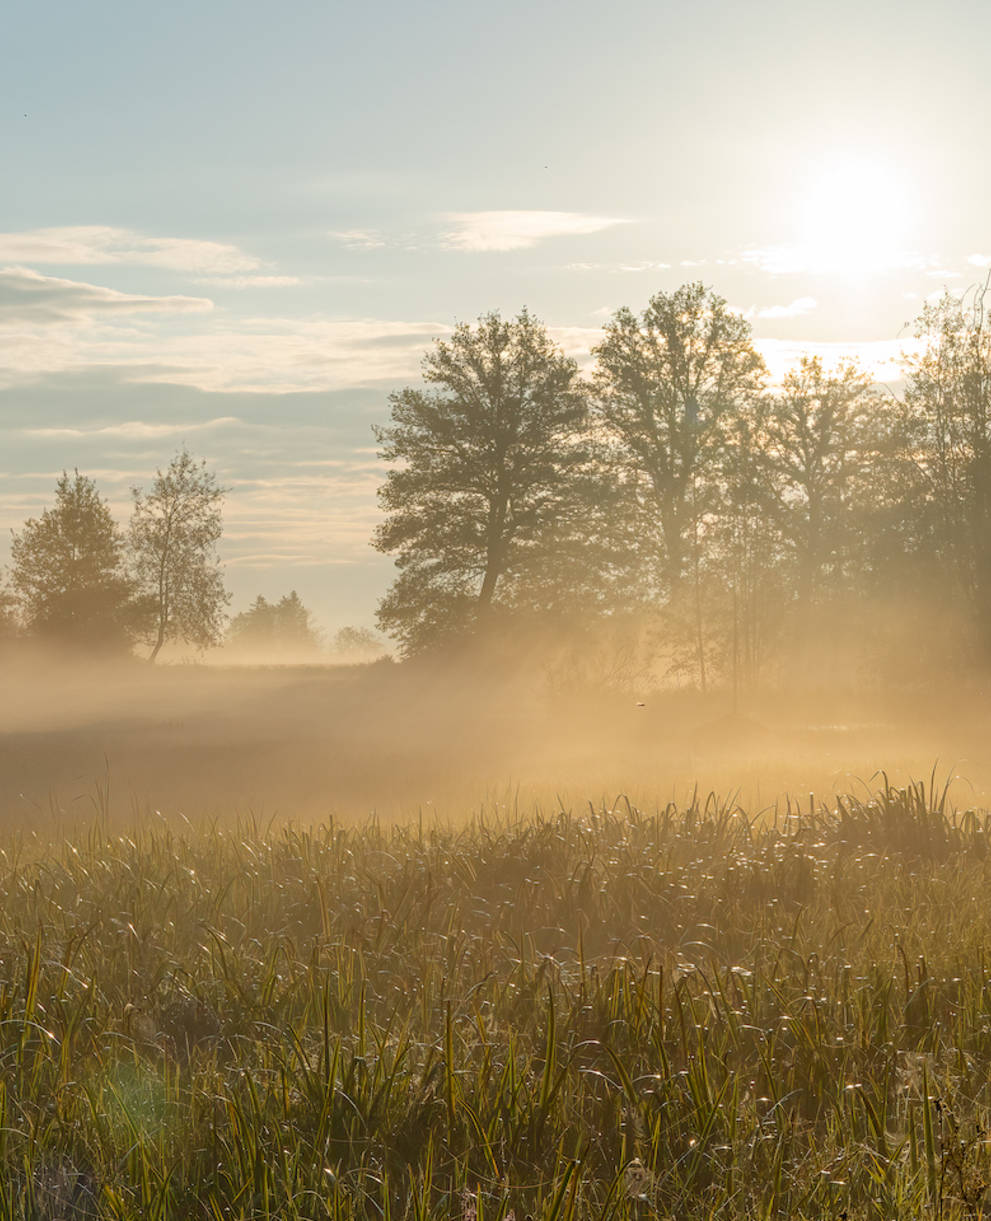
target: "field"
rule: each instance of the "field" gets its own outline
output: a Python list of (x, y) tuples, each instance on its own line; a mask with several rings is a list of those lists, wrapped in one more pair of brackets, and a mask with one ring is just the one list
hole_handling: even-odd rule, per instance
[[(8, 688), (2, 727), (0, 890), (0, 1220), (331, 1218), (425, 1219), (878, 1218), (982, 1217), (991, 1176), (991, 932), (989, 819), (980, 767), (971, 767), (974, 786), (904, 783), (951, 738), (978, 754), (986, 726), (960, 696), (955, 722), (928, 701), (925, 716), (838, 700), (821, 725), (772, 700), (746, 718), (690, 695), (649, 702), (525, 688), (516, 676), (421, 675), (388, 665), (327, 672), (126, 671), (115, 677), (59, 673)], [(869, 756), (890, 758), (896, 771), (857, 782), (839, 762), (861, 767)], [(691, 775), (719, 778), (724, 796), (692, 794)]]
[(920, 787), (756, 818), (714, 798), (647, 813), (625, 802), (505, 821), (477, 819), (457, 830), (426, 826), (198, 827), (148, 820), (126, 832), (99, 826), (59, 844), (11, 831), (0, 856), (0, 1161), (0, 1216), (46, 1218), (564, 1218), (979, 1217), (991, 1169), (985, 1125), (991, 1110), (991, 991), (988, 818), (943, 809), (941, 792)]

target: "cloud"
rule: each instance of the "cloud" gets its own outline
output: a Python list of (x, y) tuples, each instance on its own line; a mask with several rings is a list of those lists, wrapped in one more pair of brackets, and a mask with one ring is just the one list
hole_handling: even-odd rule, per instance
[(377, 231), (362, 229), (351, 229), (347, 230), (331, 230), (328, 235), (349, 249), (366, 250), (385, 248), (387, 242), (384, 236)]
[(202, 284), (239, 290), (257, 287), (287, 287), (300, 285), (303, 281), (301, 277), (290, 275), (259, 275), (211, 276), (198, 278), (197, 282)]
[(176, 435), (206, 431), (242, 423), (237, 417), (225, 416), (204, 421), (179, 423), (152, 423), (144, 421), (124, 421), (119, 423), (87, 428), (55, 427), (26, 428), (21, 430), (23, 435), (41, 439), (95, 439), (118, 438), (133, 440), (157, 439)]
[[(740, 258), (742, 262), (770, 275), (779, 276), (804, 273), (820, 275), (847, 274), (852, 271), (873, 273), (898, 270), (920, 270), (930, 266), (932, 259), (913, 251), (875, 250), (848, 253), (837, 248), (825, 247), (821, 249), (801, 244), (778, 244), (764, 247), (752, 247), (741, 252)], [(856, 253), (856, 267), (851, 261)]]
[(774, 320), (789, 319), (802, 316), (816, 309), (818, 304), (815, 298), (808, 295), (794, 299), (789, 305), (774, 305), (756, 309), (755, 314), (757, 319)]
[(23, 268), (0, 268), (0, 321), (19, 323), (44, 323), (66, 321), (82, 321), (99, 316), (140, 314), (148, 312), (182, 314), (212, 310), (210, 299), (181, 296), (150, 296), (127, 294), (102, 286), (48, 276)]
[(79, 265), (123, 264), (149, 266), (204, 274), (225, 275), (252, 271), (261, 267), (261, 261), (231, 244), (184, 238), (149, 237), (128, 229), (109, 226), (71, 226), (0, 233), (0, 263)]
[[(168, 383), (212, 391), (262, 393), (320, 391), (417, 379), (423, 355), (433, 339), (449, 334), (450, 327), (439, 323), (362, 318), (232, 317), (223, 313), (185, 325), (179, 317), (166, 327), (149, 325), (143, 311), (170, 310), (179, 314), (211, 308), (211, 302), (193, 298), (136, 298), (94, 286), (56, 280), (18, 271), (18, 302), (4, 306), (4, 279), (0, 273), (0, 385), (21, 385), (43, 376), (114, 368), (131, 383)], [(33, 305), (24, 285), (40, 290)]]
[(671, 264), (665, 262), (652, 260), (641, 260), (632, 262), (616, 263), (574, 262), (565, 265), (564, 270), (582, 272), (629, 273), (639, 273), (661, 271), (670, 269)]
[(975, 253), (968, 256), (967, 261), (970, 265), (980, 268), (987, 268), (991, 267), (991, 255)]
[(445, 214), (443, 219), (451, 226), (442, 236), (441, 243), (445, 248), (471, 252), (506, 251), (529, 248), (548, 238), (589, 235), (628, 222), (624, 220), (572, 212), (511, 210)]

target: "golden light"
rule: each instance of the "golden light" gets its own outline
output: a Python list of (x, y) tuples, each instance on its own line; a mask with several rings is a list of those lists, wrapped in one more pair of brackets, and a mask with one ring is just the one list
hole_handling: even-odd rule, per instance
[(917, 260), (911, 249), (915, 210), (911, 191), (904, 175), (881, 157), (863, 153), (835, 153), (816, 160), (805, 184), (796, 209), (797, 253), (809, 271), (825, 274), (860, 276), (911, 265)]

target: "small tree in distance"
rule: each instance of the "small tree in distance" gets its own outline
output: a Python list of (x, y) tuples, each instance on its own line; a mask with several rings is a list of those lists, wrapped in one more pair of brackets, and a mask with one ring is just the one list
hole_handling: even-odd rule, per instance
[(201, 648), (220, 642), (229, 596), (224, 587), (216, 546), (222, 534), (222, 504), (225, 490), (217, 484), (215, 475), (183, 449), (175, 456), (165, 472), (159, 470), (148, 494), (133, 488), (134, 509), (128, 538), (136, 579), (150, 606), (152, 649), (148, 660), (153, 663), (166, 642), (177, 639)]
[(382, 639), (372, 630), (361, 627), (345, 626), (334, 635), (331, 652), (338, 658), (348, 663), (362, 663), (380, 659), (388, 655), (388, 650)]
[(71, 478), (65, 471), (57, 482), (54, 506), (26, 522), (21, 532), (13, 536), (11, 582), (28, 635), (56, 644), (87, 652), (125, 652), (129, 647), (137, 616), (133, 585), (124, 568), (125, 541), (94, 481), (76, 471)]
[(320, 634), (313, 625), (310, 613), (294, 590), (274, 603), (259, 595), (247, 610), (238, 614), (231, 623), (228, 634), (229, 643), (239, 651), (256, 654), (260, 657), (305, 660), (316, 656), (320, 649)]

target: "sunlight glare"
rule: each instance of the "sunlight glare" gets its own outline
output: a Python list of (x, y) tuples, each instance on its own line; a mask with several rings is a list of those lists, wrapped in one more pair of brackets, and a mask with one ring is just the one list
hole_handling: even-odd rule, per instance
[(798, 211), (798, 241), (806, 267), (815, 273), (860, 276), (908, 265), (915, 261), (909, 247), (914, 224), (911, 196), (903, 175), (875, 155), (842, 153), (818, 160), (809, 175)]

